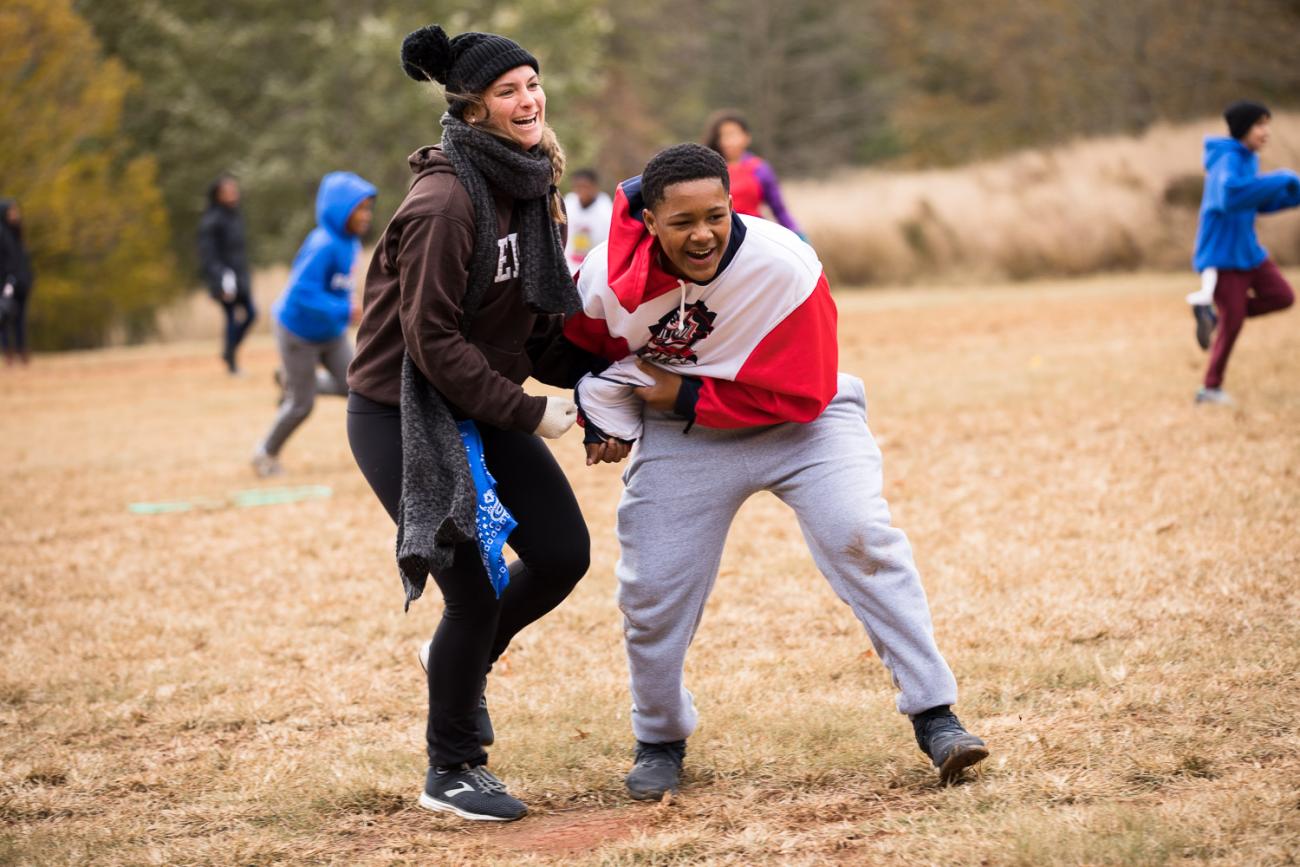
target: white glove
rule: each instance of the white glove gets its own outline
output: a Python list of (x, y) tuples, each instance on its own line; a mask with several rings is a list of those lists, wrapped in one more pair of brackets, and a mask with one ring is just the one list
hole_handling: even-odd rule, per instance
[(6, 283), (3, 288), (3, 297), (9, 297), (13, 296), (15, 291), (14, 287), (12, 283)]
[(230, 269), (223, 270), (221, 285), (222, 291), (227, 300), (234, 299), (237, 289), (237, 279), (234, 271)]
[(575, 424), (577, 416), (577, 408), (575, 403), (568, 398), (550, 396), (546, 398), (546, 407), (542, 419), (534, 433), (545, 438), (559, 438), (571, 427)]

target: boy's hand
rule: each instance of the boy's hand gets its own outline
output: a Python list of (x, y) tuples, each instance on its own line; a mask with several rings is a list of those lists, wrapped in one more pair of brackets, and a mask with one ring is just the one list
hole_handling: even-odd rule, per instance
[(590, 466), (601, 463), (617, 463), (626, 458), (633, 444), (611, 437), (602, 443), (589, 443), (585, 444), (586, 452), (586, 465)]
[(653, 378), (655, 383), (651, 386), (636, 387), (634, 391), (649, 407), (660, 411), (671, 412), (674, 408), (683, 377), (645, 362), (639, 358), (635, 361), (639, 369)]

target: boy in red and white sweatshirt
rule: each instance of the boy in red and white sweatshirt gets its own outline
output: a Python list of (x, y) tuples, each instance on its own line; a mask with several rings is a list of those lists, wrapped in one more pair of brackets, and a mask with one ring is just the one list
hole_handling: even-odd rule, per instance
[(948, 781), (989, 754), (982, 740), (966, 732), (948, 706), (956, 702), (956, 680), (935, 645), (928, 606), (905, 534), (892, 526), (882, 491), (881, 455), (867, 427), (863, 382), (837, 370), (836, 310), (820, 263), (813, 249), (784, 227), (733, 213), (726, 162), (709, 148), (684, 143), (656, 154), (640, 177), (623, 183), (617, 192), (609, 242), (589, 255), (577, 281), (585, 308), (565, 324), (568, 340), (616, 364), (578, 384), (578, 401), (587, 423), (588, 463), (622, 458), (625, 440), (637, 439), (618, 512), (619, 598), (631, 675), (636, 762), (625, 783), (634, 799), (657, 799), (678, 788), (686, 739), (697, 726), (697, 712), (682, 679), (685, 656), (716, 578), (726, 533), (740, 505), (755, 492), (770, 490), (794, 509), (818, 567), (863, 625), (899, 690), (896, 706), (911, 717), (919, 744)]

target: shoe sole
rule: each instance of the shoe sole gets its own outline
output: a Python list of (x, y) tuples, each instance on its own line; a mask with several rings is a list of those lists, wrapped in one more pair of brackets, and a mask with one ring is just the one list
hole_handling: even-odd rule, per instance
[(422, 791), (418, 801), (418, 806), (432, 812), (449, 812), (467, 820), (478, 821), (495, 821), (504, 822), (515, 821), (528, 814), (526, 810), (517, 816), (509, 817), (494, 816), (483, 814), (478, 814), (463, 810), (450, 803), (437, 800)]
[(1216, 323), (1210, 321), (1209, 317), (1200, 315), (1193, 309), (1193, 314), (1196, 321), (1196, 339), (1199, 346), (1203, 351), (1208, 351), (1211, 345), (1211, 340)]
[(968, 745), (955, 747), (939, 768), (941, 784), (950, 784), (958, 778), (963, 770), (987, 758), (989, 754), (988, 747), (980, 745)]
[(679, 791), (676, 788), (658, 791), (639, 792), (630, 788), (625, 786), (631, 798), (640, 801), (661, 801), (665, 795), (670, 794), (676, 795)]
[[(418, 659), (423, 671), (427, 674), (428, 669), (427, 665), (429, 644), (422, 645), (417, 654)], [(487, 747), (494, 745), (494, 732), (485, 737), (480, 728), (480, 746)]]

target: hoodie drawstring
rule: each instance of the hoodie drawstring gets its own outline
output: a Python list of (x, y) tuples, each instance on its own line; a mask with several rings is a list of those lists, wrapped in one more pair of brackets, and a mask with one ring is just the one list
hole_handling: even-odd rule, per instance
[(680, 293), (678, 328), (685, 328), (687, 295), (686, 285), (684, 281), (679, 279), (678, 281)]

